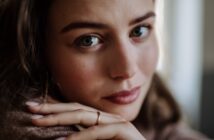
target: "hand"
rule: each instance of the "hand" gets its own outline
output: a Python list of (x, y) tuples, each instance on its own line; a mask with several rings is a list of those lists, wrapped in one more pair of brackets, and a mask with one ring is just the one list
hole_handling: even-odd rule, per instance
[[(31, 112), (38, 114), (43, 114), (41, 115), (37, 115), (32, 118), (32, 121), (35, 125), (40, 126), (61, 126), (78, 124), (83, 125), (88, 127), (88, 128), (77, 133), (71, 135), (66, 138), (68, 140), (83, 140), (87, 139), (88, 140), (108, 139), (121, 140), (143, 140), (145, 139), (140, 133), (132, 124), (121, 117), (120, 116), (104, 112), (101, 111), (78, 103), (58, 103), (52, 104), (48, 103), (44, 104), (40, 104), (30, 103), (28, 101), (29, 108)], [(100, 114), (98, 125), (94, 125), (97, 123), (98, 113), (97, 115), (98, 110)]]

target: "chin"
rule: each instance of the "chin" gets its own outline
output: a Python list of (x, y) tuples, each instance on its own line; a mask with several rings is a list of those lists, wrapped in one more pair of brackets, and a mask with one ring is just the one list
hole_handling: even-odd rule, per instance
[(121, 116), (128, 121), (132, 121), (136, 119), (138, 115), (140, 110), (138, 111), (139, 110), (135, 111), (125, 112), (122, 114), (121, 112)]
[(117, 107), (116, 106), (113, 110), (109, 110), (109, 112), (110, 112), (117, 115), (121, 116), (123, 118), (128, 121), (132, 121), (135, 120), (138, 115), (140, 111), (141, 107), (140, 105), (136, 106), (136, 105), (131, 106), (127, 105), (128, 106), (125, 106), (121, 107), (123, 106)]
[(144, 97), (144, 95), (141, 95), (139, 99), (134, 102), (129, 104), (123, 105), (115, 104), (107, 101), (106, 103), (106, 101), (102, 102), (102, 103), (106, 104), (102, 106), (106, 106), (100, 110), (102, 110), (113, 114), (115, 114), (121, 116), (123, 118), (128, 121), (132, 121), (136, 119), (141, 109), (143, 103)]
[(120, 108), (118, 108), (117, 113), (122, 116), (122, 117), (128, 121), (132, 121), (136, 119), (140, 112), (144, 101), (144, 96), (142, 96), (142, 97), (138, 99), (135, 103), (131, 104), (128, 105)]
[(138, 114), (138, 113), (133, 115), (133, 113), (132, 115), (131, 113), (126, 115), (125, 114), (124, 119), (128, 121), (132, 121), (136, 119)]

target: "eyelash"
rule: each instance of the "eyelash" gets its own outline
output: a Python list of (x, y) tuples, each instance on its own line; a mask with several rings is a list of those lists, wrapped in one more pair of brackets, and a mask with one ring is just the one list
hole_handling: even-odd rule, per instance
[[(153, 27), (151, 26), (153, 25), (147, 24), (142, 24), (144, 25), (139, 25), (134, 28), (131, 32), (132, 34), (134, 30), (138, 28), (142, 28), (141, 27), (145, 29), (147, 29), (148, 32), (147, 37), (146, 35), (144, 39), (149, 36), (150, 33)], [(132, 37), (132, 35), (129, 36)]]
[[(94, 33), (90, 34), (83, 35), (77, 38), (74, 42), (75, 46), (79, 48), (88, 49), (92, 49), (99, 44), (104, 42), (103, 39), (103, 37), (99, 34), (95, 33), (93, 34)], [(139, 25), (133, 28), (130, 33), (129, 37), (133, 38), (133, 40), (137, 41), (135, 42), (139, 42), (143, 41), (147, 38), (148, 38), (153, 28), (151, 24), (142, 24), (140, 25)], [(139, 28), (143, 28), (147, 30), (147, 34), (144, 36), (143, 37), (133, 36), (134, 30), (138, 29)], [(90, 43), (90, 41), (90, 37), (92, 39), (93, 37), (93, 41), (91, 42), (92, 44), (94, 40), (95, 41), (97, 41), (94, 46), (93, 43), (92, 45), (88, 44), (89, 45), (84, 45), (84, 43)], [(84, 40), (85, 39), (89, 39), (88, 41), (89, 41), (89, 42), (83, 42)]]
[[(84, 42), (81, 42), (85, 39), (87, 39), (91, 37), (91, 38), (96, 39), (98, 39), (95, 41), (99, 41), (97, 42), (102, 43), (103, 42), (101, 38), (101, 35), (97, 34), (99, 35), (95, 34), (85, 34), (87, 35), (83, 35), (77, 38), (74, 43), (75, 43), (75, 46), (87, 49), (88, 48), (92, 48), (92, 47), (97, 45), (89, 46), (85, 45), (85, 47), (82, 43)], [(87, 43), (86, 41), (85, 43)]]

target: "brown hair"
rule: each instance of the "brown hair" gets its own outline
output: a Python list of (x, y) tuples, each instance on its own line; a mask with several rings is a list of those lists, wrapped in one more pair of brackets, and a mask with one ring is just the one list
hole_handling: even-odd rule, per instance
[(14, 96), (22, 96), (26, 98), (31, 95), (27, 92), (34, 90), (33, 94), (44, 94), (44, 92), (47, 87), (47, 70), (44, 59), (43, 47), (44, 43), (44, 31), (46, 20), (46, 16), (51, 0), (44, 0), (46, 1), (38, 0), (23, 0), (19, 1), (15, 0), (1, 0), (0, 5), (0, 65), (0, 92), (1, 96), (6, 96), (6, 95), (10, 98), (17, 98)]
[[(51, 87), (51, 83), (45, 84), (50, 80), (48, 76), (48, 70), (46, 66), (44, 56), (43, 49), (45, 45), (45, 40), (44, 33), (46, 25), (46, 18), (50, 5), (53, 0), (0, 0), (0, 70), (0, 94), (1, 98), (6, 96), (13, 99), (17, 99), (20, 97), (30, 98), (33, 96), (41, 96), (45, 94), (46, 89)], [(141, 110), (139, 117), (135, 120), (139, 120), (136, 122), (142, 122), (142, 125), (147, 129), (162, 129), (169, 124), (175, 123), (179, 121), (181, 115), (178, 107), (170, 92), (162, 82), (160, 77), (155, 73), (151, 86)]]

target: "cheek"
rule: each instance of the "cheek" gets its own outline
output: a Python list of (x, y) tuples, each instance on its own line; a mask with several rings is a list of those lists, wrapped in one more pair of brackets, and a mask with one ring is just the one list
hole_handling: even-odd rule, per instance
[(89, 99), (93, 96), (95, 96), (91, 93), (95, 93), (95, 88), (97, 87), (99, 80), (100, 74), (101, 74), (98, 62), (97, 62), (92, 59), (76, 59), (75, 57), (71, 58), (71, 57), (64, 59), (61, 56), (61, 60), (59, 60), (55, 63), (53, 68), (52, 69), (53, 74), (56, 81), (60, 83), (63, 96), (71, 100), (80, 101), (80, 100)]
[(142, 52), (140, 56), (141, 56), (140, 59), (140, 68), (146, 76), (152, 76), (154, 72), (156, 69), (157, 64), (158, 60), (159, 53), (158, 52), (158, 47), (156, 43), (154, 43), (146, 45)]

